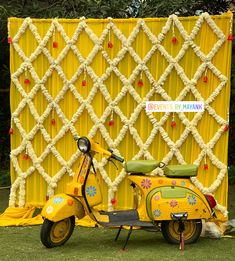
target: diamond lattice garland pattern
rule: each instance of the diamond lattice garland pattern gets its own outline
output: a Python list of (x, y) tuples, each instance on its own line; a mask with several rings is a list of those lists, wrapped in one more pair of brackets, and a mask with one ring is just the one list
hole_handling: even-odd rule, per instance
[[(16, 32), (12, 33), (16, 27), (14, 18), (9, 20), (9, 36), (11, 47), (11, 54), (20, 56), (21, 62), (17, 68), (12, 69), (11, 81), (15, 88), (15, 94), (20, 96), (12, 113), (12, 128), (18, 131), (22, 141), (11, 151), (11, 161), (16, 177), (11, 189), (10, 200), (10, 206), (15, 206), (17, 202), (20, 207), (25, 206), (26, 181), (36, 170), (48, 185), (47, 194), (52, 197), (60, 181), (66, 174), (73, 175), (74, 171), (73, 167), (79, 156), (79, 152), (74, 150), (72, 154), (67, 159), (63, 147), (63, 137), (70, 137), (79, 134), (76, 125), (84, 114), (93, 125), (87, 133), (89, 137), (95, 137), (99, 133), (109, 147), (114, 149), (115, 153), (124, 156), (120, 149), (121, 144), (126, 136), (131, 137), (137, 148), (131, 158), (136, 159), (142, 158), (151, 159), (156, 158), (149, 148), (159, 136), (167, 151), (160, 160), (168, 164), (175, 156), (179, 164), (186, 164), (185, 157), (181, 151), (181, 147), (190, 135), (194, 138), (200, 150), (193, 163), (199, 165), (210, 160), (213, 167), (218, 169), (218, 174), (206, 188), (196, 177), (190, 180), (204, 193), (215, 193), (223, 181), (227, 171), (227, 165), (214, 154), (213, 150), (219, 140), (226, 135), (225, 129), (228, 124), (228, 117), (217, 114), (216, 109), (211, 105), (216, 98), (228, 85), (228, 77), (216, 68), (212, 61), (223, 47), (228, 44), (226, 35), (208, 14), (204, 13), (199, 18), (191, 18), (197, 21), (189, 33), (184, 27), (184, 21), (173, 15), (166, 19), (160, 33), (155, 36), (153, 28), (148, 22), (155, 20), (136, 19), (133, 29), (128, 36), (120, 28), (119, 22), (110, 18), (104, 22), (105, 27), (99, 36), (92, 29), (92, 21), (83, 18), (76, 20), (74, 33), (69, 38), (63, 26), (64, 20), (55, 19), (47, 21), (48, 31), (42, 36), (39, 32), (36, 21), (30, 18), (18, 20), (22, 21)], [(191, 92), (197, 101), (205, 101), (205, 111), (197, 113), (190, 120), (185, 113), (177, 113), (177, 119), (183, 127), (179, 137), (175, 140), (170, 137), (169, 128), (166, 127), (172, 116), (168, 113), (162, 114), (160, 118), (153, 113), (145, 112), (145, 102), (151, 100), (157, 95), (162, 100), (169, 101), (173, 99), (164, 86), (174, 71), (183, 86), (175, 96), (177, 101), (183, 100)], [(105, 169), (108, 160), (95, 161), (95, 165), (108, 187), (108, 208), (113, 209), (111, 202), (126, 174), (123, 168), (117, 177), (111, 178)], [(206, 144), (197, 128), (206, 111), (219, 125), (214, 134)], [(207, 25), (216, 37), (215, 45), (206, 53), (202, 51), (199, 45), (195, 44), (195, 39), (200, 34), (203, 24)], [(216, 76), (219, 82), (218, 86), (212, 90), (206, 101), (196, 85), (206, 76), (208, 69)], [(182, 65), (182, 61), (193, 54), (199, 62), (192, 76), (188, 74), (186, 69)], [(44, 169), (44, 161), (48, 159), (49, 154), (56, 158), (59, 167), (53, 175)], [(38, 155), (32, 142), (38, 133), (45, 144), (45, 149)], [(139, 127), (143, 114), (148, 124), (151, 128), (147, 137), (143, 139)], [(141, 33), (147, 39), (149, 48), (142, 54), (135, 48), (140, 40)], [(26, 130), (22, 121), (22, 114), (27, 106), (33, 121)], [(23, 44), (29, 31), (35, 47), (31, 53), (25, 51)], [(111, 135), (107, 123), (111, 117), (113, 121), (119, 122), (117, 135)], [(25, 153), (30, 159), (32, 164), (28, 164), (28, 168), (22, 169), (19, 156)], [(175, 36), (176, 29), (181, 42), (178, 47), (179, 51), (173, 55), (169, 50), (178, 42)], [(70, 118), (66, 105), (66, 100), (77, 104)], [(56, 121), (60, 127), (57, 132), (51, 131), (46, 127), (48, 119), (54, 126)], [(102, 112), (98, 114), (96, 100), (102, 100), (105, 105)], [(80, 41), (81, 35), (86, 35), (89, 53), (82, 49), (86, 43)], [(170, 35), (174, 37), (174, 41), (169, 41), (170, 48), (165, 48), (163, 42), (168, 39)], [(57, 93), (53, 90), (52, 80), (61, 87)], [(123, 100), (127, 107), (134, 108), (128, 113), (123, 112)], [(116, 42), (119, 47), (114, 56), (111, 51)], [(226, 208), (218, 204), (219, 210), (226, 216)], [(158, 168), (152, 175), (163, 175), (162, 170)], [(224, 19), (231, 21), (232, 17), (230, 13), (224, 15)], [(82, 82), (82, 88), (92, 88), (88, 91), (80, 90), (79, 82)], [(96, 69), (100, 62), (104, 68), (102, 72)], [(40, 98), (45, 106), (38, 109)], [(119, 90), (114, 90), (118, 81)], [(53, 51), (49, 48), (53, 40)], [(74, 69), (68, 70), (72, 63)], [(159, 75), (155, 70), (162, 70)], [(130, 23), (127, 19), (123, 23)], [(159, 57), (161, 62), (154, 58)], [(204, 126), (206, 131), (209, 126)], [(157, 64), (163, 62), (162, 66)], [(170, 82), (172, 86), (176, 83)]]

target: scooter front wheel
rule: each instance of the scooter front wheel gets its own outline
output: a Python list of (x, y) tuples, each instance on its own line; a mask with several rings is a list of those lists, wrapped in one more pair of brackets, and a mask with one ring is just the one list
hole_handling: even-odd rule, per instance
[(45, 247), (49, 248), (53, 248), (54, 247), (63, 245), (70, 237), (72, 235), (75, 225), (75, 218), (76, 217), (72, 216), (70, 217), (57, 222), (54, 222), (47, 219), (45, 219), (41, 228), (41, 232), (40, 237), (41, 235), (41, 241)]
[[(199, 239), (202, 229), (202, 224), (201, 220), (187, 220), (185, 221), (184, 222), (184, 233), (183, 231), (184, 236), (184, 240), (185, 244), (189, 244), (194, 243)], [(179, 222), (179, 221), (172, 220), (170, 221), (163, 221), (161, 225), (162, 234), (166, 241), (172, 244), (178, 244), (180, 241)]]

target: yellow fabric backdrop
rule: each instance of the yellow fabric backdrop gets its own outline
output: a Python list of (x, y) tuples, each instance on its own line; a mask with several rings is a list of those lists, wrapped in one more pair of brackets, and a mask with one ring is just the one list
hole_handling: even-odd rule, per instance
[[(170, 164), (194, 163), (198, 158), (202, 150), (196, 139), (190, 132), (179, 148), (181, 158), (174, 156), (174, 150), (166, 142), (167, 136), (158, 130), (152, 142), (147, 142), (156, 127), (153, 116), (158, 124), (164, 115), (166, 119), (162, 127), (173, 143), (177, 143), (187, 126), (178, 113), (175, 113), (176, 128), (171, 128), (172, 114), (156, 113), (147, 116), (144, 107), (137, 106), (146, 99), (151, 100), (175, 100), (183, 89), (189, 85), (182, 80), (187, 78), (205, 101), (221, 83), (221, 79), (209, 69), (199, 73), (201, 66), (205, 63), (196, 54), (190, 45), (176, 63), (183, 69), (181, 73), (174, 67), (167, 76), (167, 69), (172, 62), (171, 57), (177, 58), (186, 42), (185, 37), (195, 30), (199, 17), (186, 17), (177, 19), (174, 15), (173, 18), (119, 19), (56, 20), (48, 19), (29, 19), (9, 18), (9, 36), (13, 42), (10, 48), (10, 63), (12, 79), (11, 88), (11, 106), (13, 135), (11, 135), (11, 180), (13, 184), (10, 197), (10, 207), (43, 206), (47, 195), (63, 191), (72, 173), (76, 172), (77, 164), (76, 144), (73, 139), (74, 133), (91, 136), (105, 147), (113, 147), (127, 160), (134, 158), (154, 158)], [(230, 83), (228, 79), (216, 97), (209, 105), (216, 111), (217, 120), (206, 110), (196, 126), (198, 132), (206, 145), (227, 121), (230, 93)], [(222, 75), (230, 79), (231, 41), (226, 40), (230, 31), (231, 13), (215, 16), (210, 18), (225, 37), (223, 41), (212, 57), (210, 61)], [(216, 45), (219, 39), (205, 18), (193, 40), (206, 57)], [(217, 180), (221, 170), (211, 163), (210, 156), (200, 158), (198, 179), (206, 189)], [(110, 196), (117, 199), (116, 209), (132, 207), (131, 191), (128, 183), (125, 179), (120, 184), (116, 193), (113, 189)], [(110, 163), (98, 169), (104, 199), (103, 208), (110, 206), (108, 195), (109, 187), (103, 179), (106, 172), (112, 181), (117, 178), (122, 169), (120, 165), (118, 172)], [(223, 164), (227, 165), (228, 132), (222, 132), (212, 151), (216, 158)], [(218, 188), (213, 192), (220, 205), (227, 207), (227, 176), (225, 176)], [(197, 99), (189, 89), (181, 98), (185, 101), (193, 101)], [(190, 122), (197, 113), (185, 113)], [(124, 85), (128, 91), (117, 99)], [(109, 122), (113, 110), (114, 126), (109, 126)], [(108, 32), (104, 31), (111, 22), (115, 26)], [(178, 43), (174, 45), (171, 40), (175, 33)], [(164, 48), (165, 56), (159, 48), (154, 49), (158, 44)], [(51, 179), (60, 173), (62, 177), (57, 180)], [(108, 48), (108, 40), (112, 42), (114, 48)], [(143, 86), (138, 86), (139, 78), (143, 79)], [(168, 22), (170, 30), (162, 31)], [(203, 82), (204, 73), (208, 78), (208, 83)], [(206, 159), (208, 166), (207, 172), (203, 167)], [(66, 128), (65, 135), (60, 135), (62, 128)], [(29, 154), (29, 160), (23, 159), (25, 153)], [(53, 117), (56, 122), (55, 126), (50, 123)], [(130, 49), (138, 54), (134, 58)], [(184, 28), (184, 32), (178, 28), (178, 24)], [(59, 44), (53, 49), (53, 41)], [(73, 115), (80, 109), (77, 118)], [(158, 39), (159, 43), (153, 43), (154, 39)], [(31, 83), (25, 83), (25, 79), (29, 79)], [(81, 85), (86, 78), (86, 86)], [(171, 152), (169, 160), (165, 157)], [(55, 150), (49, 150), (53, 144)], [(110, 73), (108, 68), (115, 68)], [(196, 78), (195, 83), (189, 80)], [(115, 65), (115, 59), (120, 59)], [(109, 101), (116, 101), (112, 105)], [(119, 141), (114, 142), (118, 136)], [(103, 172), (103, 178), (99, 171)]]

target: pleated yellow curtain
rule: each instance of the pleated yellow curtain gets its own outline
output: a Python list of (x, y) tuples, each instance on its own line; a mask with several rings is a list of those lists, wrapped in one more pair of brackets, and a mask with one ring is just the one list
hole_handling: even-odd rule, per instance
[[(12, 41), (10, 47), (12, 131), (11, 142), (11, 176), (12, 186), (10, 200), (10, 207), (32, 205), (41, 208), (46, 201), (46, 197), (65, 190), (66, 184), (77, 169), (77, 148), (73, 138), (75, 134), (93, 137), (105, 148), (111, 147), (126, 160), (135, 159), (157, 159), (169, 164), (199, 164), (198, 179), (193, 181), (202, 191), (214, 194), (222, 209), (227, 207), (227, 167), (228, 134), (227, 130), (230, 92), (231, 42), (227, 38), (231, 31), (232, 14), (229, 12), (222, 15), (179, 18), (173, 15), (167, 18), (125, 19), (34, 19), (9, 18), (9, 37)], [(98, 156), (96, 165), (104, 200), (100, 208), (129, 209), (132, 205), (131, 190), (121, 164), (118, 171), (111, 163), (105, 164)], [(196, 113), (146, 113), (144, 105), (146, 100), (158, 101), (171, 100), (193, 101), (200, 100), (205, 102), (205, 112), (195, 121)], [(114, 197), (116, 202), (115, 207), (110, 203)], [(172, 121), (177, 125), (172, 127)]]

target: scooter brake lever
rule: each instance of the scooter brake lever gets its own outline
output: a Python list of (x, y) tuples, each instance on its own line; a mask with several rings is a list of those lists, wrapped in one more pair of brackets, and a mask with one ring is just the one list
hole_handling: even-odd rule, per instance
[(115, 164), (113, 160), (109, 159), (107, 160), (113, 163), (113, 164), (116, 168), (118, 171), (118, 168), (116, 164)]

